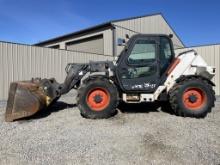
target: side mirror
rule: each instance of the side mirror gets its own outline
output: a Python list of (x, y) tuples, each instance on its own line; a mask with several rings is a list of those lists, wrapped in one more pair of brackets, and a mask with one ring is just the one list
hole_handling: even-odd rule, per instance
[(126, 42), (125, 39), (119, 38), (118, 37), (117, 44), (119, 46), (126, 46)]
[(125, 35), (126, 39), (130, 39), (130, 36), (127, 34)]
[(169, 38), (173, 38), (173, 34), (169, 34)]

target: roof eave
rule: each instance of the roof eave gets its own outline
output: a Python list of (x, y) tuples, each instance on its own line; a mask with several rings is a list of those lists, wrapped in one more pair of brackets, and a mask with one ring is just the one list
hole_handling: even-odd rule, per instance
[(102, 24), (101, 24), (88, 28), (75, 32), (66, 34), (61, 36), (56, 37), (51, 39), (36, 43), (37, 44), (32, 44), (35, 46), (44, 46), (46, 44), (58, 41), (63, 40), (70, 37), (84, 34), (93, 32), (94, 31), (99, 30), (104, 28), (108, 28), (109, 26), (109, 28), (113, 27), (112, 22), (107, 22)]

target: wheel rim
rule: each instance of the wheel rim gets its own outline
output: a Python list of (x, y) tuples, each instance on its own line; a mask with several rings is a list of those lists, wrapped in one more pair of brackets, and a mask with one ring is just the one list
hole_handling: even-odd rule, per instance
[(87, 98), (87, 103), (90, 108), (95, 111), (101, 111), (103, 110), (109, 105), (110, 101), (110, 96), (108, 91), (102, 88), (95, 88), (93, 89), (88, 93)]
[(183, 97), (183, 101), (184, 105), (187, 109), (194, 110), (198, 110), (202, 108), (206, 103), (207, 101), (207, 97), (205, 93), (202, 89), (196, 88), (189, 88), (184, 92)]

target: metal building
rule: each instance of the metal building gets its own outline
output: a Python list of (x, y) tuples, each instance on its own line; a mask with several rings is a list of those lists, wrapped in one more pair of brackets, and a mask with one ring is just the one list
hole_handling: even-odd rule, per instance
[(103, 54), (116, 56), (120, 53), (122, 48), (117, 46), (116, 41), (117, 43), (117, 38), (124, 38), (127, 33), (131, 36), (136, 33), (144, 33), (153, 34), (151, 33), (160, 34), (174, 34), (173, 40), (175, 48), (180, 48), (185, 47), (183, 43), (175, 32), (165, 19), (162, 14), (158, 14), (146, 15), (138, 17), (134, 17), (125, 19), (111, 21), (86, 29), (76, 32), (65, 35), (51, 39), (35, 44), (37, 46), (70, 50), (82, 51), (87, 52), (91, 52), (99, 54)]

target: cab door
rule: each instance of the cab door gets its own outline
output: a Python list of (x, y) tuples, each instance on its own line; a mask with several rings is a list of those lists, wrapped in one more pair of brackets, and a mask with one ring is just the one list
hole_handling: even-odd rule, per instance
[(152, 93), (155, 91), (159, 84), (160, 80), (160, 75), (159, 70), (160, 72), (159, 61), (159, 45), (160, 37), (156, 37), (148, 36), (141, 35), (141, 36), (138, 35), (130, 39), (131, 40), (128, 44), (128, 48), (120, 55), (123, 56), (119, 59), (116, 71), (116, 74), (120, 85), (122, 89), (126, 92), (139, 92)]

